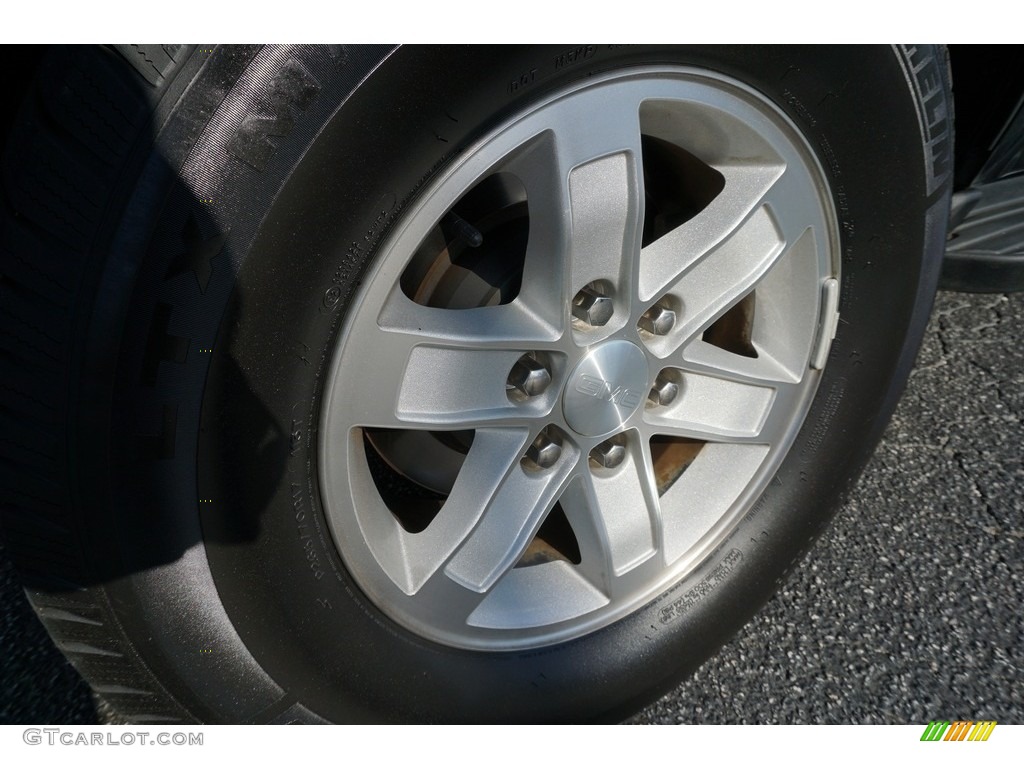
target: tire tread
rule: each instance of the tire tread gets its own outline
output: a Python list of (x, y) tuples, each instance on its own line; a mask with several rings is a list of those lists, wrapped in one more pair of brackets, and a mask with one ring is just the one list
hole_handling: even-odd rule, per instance
[(54, 47), (44, 55), (6, 146), (0, 190), (0, 363), (4, 371), (0, 387), (0, 526), (15, 566), (30, 585), (27, 596), (57, 646), (120, 716), (134, 722), (180, 722), (187, 717), (134, 652), (110, 609), (102, 586), (85, 587), (91, 580), (79, 521), (71, 504), (70, 437), (64, 426), (74, 372), (74, 346), (89, 307), (89, 276), (103, 265), (96, 237), (117, 212), (108, 210), (110, 198), (136, 146), (147, 139), (146, 131), (153, 112), (191, 50), (177, 46)]

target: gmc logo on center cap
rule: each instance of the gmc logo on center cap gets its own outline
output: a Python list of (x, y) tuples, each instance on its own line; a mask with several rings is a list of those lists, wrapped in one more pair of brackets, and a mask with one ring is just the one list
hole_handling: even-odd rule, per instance
[(575, 385), (575, 390), (579, 393), (631, 409), (638, 407), (642, 400), (642, 393), (622, 387), (613, 387), (611, 383), (586, 374), (582, 374)]

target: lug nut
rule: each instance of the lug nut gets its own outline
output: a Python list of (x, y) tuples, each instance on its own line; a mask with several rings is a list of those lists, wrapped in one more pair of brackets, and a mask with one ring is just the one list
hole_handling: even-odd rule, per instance
[(676, 320), (676, 313), (670, 308), (661, 304), (655, 304), (642, 315), (639, 321), (639, 327), (643, 330), (655, 335), (666, 335), (672, 328)]
[(572, 302), (572, 313), (574, 317), (592, 326), (603, 326), (610, 320), (613, 314), (613, 306), (611, 297), (602, 294), (593, 288), (588, 286), (582, 289), (577, 293)]
[(551, 375), (548, 369), (543, 364), (530, 354), (525, 354), (517, 360), (508, 377), (508, 385), (527, 397), (533, 397), (542, 394), (551, 382)]
[(602, 467), (611, 469), (621, 464), (626, 455), (626, 449), (622, 442), (616, 438), (612, 438), (603, 442), (594, 448), (590, 453), (589, 457), (591, 461)]
[(649, 394), (649, 401), (656, 406), (666, 406), (673, 402), (679, 391), (679, 387), (678, 383), (662, 374), (657, 378), (652, 387)]
[(526, 458), (539, 469), (546, 469), (554, 465), (561, 453), (561, 441), (559, 437), (548, 430), (543, 430), (527, 450)]

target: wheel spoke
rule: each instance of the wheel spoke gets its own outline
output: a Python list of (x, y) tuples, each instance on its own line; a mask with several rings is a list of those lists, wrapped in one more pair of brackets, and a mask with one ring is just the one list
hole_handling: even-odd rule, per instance
[(462, 468), (448, 497), (434, 519), (426, 529), (418, 533), (410, 533), (404, 530), (387, 510), (380, 509), (365, 523), (370, 544), (375, 547), (375, 555), (390, 577), (407, 594), (417, 593), (451, 556), (461, 542), (467, 539), (485, 512), (481, 500), (495, 496), (512, 473), (519, 472), (519, 460), (524, 450), (529, 434), (526, 429), (482, 429), (477, 431)]
[(600, 468), (583, 471), (562, 495), (561, 503), (577, 535), (581, 551), (580, 570), (607, 591), (614, 591), (614, 580), (650, 558), (656, 551), (660, 543), (659, 506), (649, 451), (634, 432), (622, 463), (613, 469)]
[(522, 627), (539, 627), (571, 619), (607, 605), (609, 601), (607, 596), (579, 573), (574, 567), (563, 561), (555, 561), (526, 568), (516, 568), (507, 573), (483, 599), (465, 621), (470, 626), (507, 630)]
[(610, 286), (616, 313), (607, 324), (610, 328), (618, 326), (629, 316), (629, 303), (640, 244), (642, 217), (642, 171), (637, 168), (637, 154), (620, 153), (594, 161), (571, 172), (569, 179), (569, 192), (572, 225), (571, 262), (568, 295), (572, 296), (581, 288), (592, 283)]
[(662, 497), (664, 544), (663, 550), (665, 562), (671, 564), (695, 545), (719, 523), (738, 500), (738, 489), (744, 488), (754, 476), (768, 454), (769, 445), (710, 444), (705, 446), (695, 460)]
[[(528, 303), (535, 302), (554, 307), (553, 316), (565, 316), (566, 300), (586, 284), (599, 281), (614, 287), (617, 295), (631, 296), (643, 218), (643, 180), (638, 99), (630, 89), (612, 89), (608, 93), (579, 100), (578, 109), (560, 114), (528, 150), (518, 153), (505, 168), (522, 179), (530, 202), (531, 231), (524, 272), (522, 295)], [(628, 301), (619, 301), (616, 308), (620, 325), (628, 312)]]
[(367, 362), (350, 374), (357, 384), (374, 395), (357, 403), (344, 400), (332, 403), (351, 426), (438, 429), (468, 429), (491, 424), (521, 424), (524, 417), (538, 417), (551, 410), (558, 392), (555, 387), (526, 403), (512, 403), (506, 393), (507, 376), (521, 355), (551, 343), (553, 332), (518, 304), (462, 310), (445, 310), (418, 306), (398, 294), (381, 315), (380, 322), (364, 322), (350, 340), (352, 359)]
[(682, 369), (756, 386), (771, 386), (782, 383), (797, 384), (802, 378), (801, 373), (792, 371), (760, 348), (755, 359), (734, 354), (696, 338), (683, 348), (681, 356), (683, 361), (677, 365)]
[(752, 228), (749, 223), (762, 208), (766, 195), (785, 173), (782, 165), (755, 165), (718, 168), (725, 178), (725, 186), (716, 198), (699, 215), (646, 246), (641, 252), (638, 291), (640, 300), (647, 302), (662, 294), (684, 274), (711, 257), (724, 255), (739, 264), (730, 267), (730, 274), (740, 266), (745, 249), (753, 249), (751, 256), (756, 262), (764, 256), (767, 244), (769, 254), (782, 238), (766, 228), (764, 217), (757, 217)]
[(530, 471), (515, 462), (500, 481), (475, 498), (473, 504), (484, 509), (482, 518), (445, 568), (445, 574), (453, 581), (474, 592), (487, 592), (518, 561), (560, 493), (574, 466), (578, 452), (570, 443), (565, 443), (559, 460), (553, 467), (543, 471)]
[(786, 170), (763, 195), (761, 203), (771, 210), (773, 219), (787, 247), (797, 242), (809, 228), (817, 229), (823, 219), (823, 213), (820, 201), (802, 192), (807, 180), (794, 170)]
[(664, 370), (654, 365), (653, 376), (664, 376), (667, 371), (679, 389), (675, 399), (664, 407), (649, 404), (643, 419), (649, 434), (658, 434), (714, 442), (750, 443), (758, 445), (771, 444), (784, 437), (794, 409), (799, 407), (803, 391), (804, 372), (797, 374), (762, 350), (753, 358), (736, 355), (698, 339), (683, 349), (681, 362)]
[(783, 251), (784, 245), (772, 219), (766, 208), (759, 208), (730, 238), (699, 262), (668, 290), (682, 302), (682, 317), (670, 335), (663, 338), (656, 352), (665, 357), (704, 329), (742, 298), (769, 269)]
[(763, 429), (770, 413), (779, 387), (792, 388), (792, 385), (761, 386), (685, 371), (679, 375), (679, 393), (670, 405), (651, 408), (645, 413), (645, 420), (653, 433), (715, 441), (741, 441), (764, 442), (766, 437)]
[(520, 424), (525, 416), (542, 416), (553, 407), (557, 390), (552, 388), (529, 403), (512, 403), (506, 394), (506, 382), (509, 372), (523, 352), (518, 350), (474, 350), (419, 346), (413, 349), (403, 378), (395, 412), (398, 422), (409, 425), (464, 429), (500, 422)]
[[(450, 346), (477, 348), (516, 348), (524, 344), (539, 345), (552, 342), (558, 338), (558, 329), (547, 323), (522, 302), (515, 302), (505, 305), (453, 310), (423, 306), (410, 301), (399, 289), (392, 292), (372, 328), (359, 330), (374, 332), (374, 328), (394, 335), (392, 343), (406, 347), (431, 340)], [(379, 337), (381, 344), (389, 337)]]

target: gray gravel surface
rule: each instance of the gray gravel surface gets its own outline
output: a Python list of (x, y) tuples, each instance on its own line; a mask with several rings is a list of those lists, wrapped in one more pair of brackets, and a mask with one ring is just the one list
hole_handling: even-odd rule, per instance
[[(971, 718), (1024, 723), (1024, 426), (1024, 293), (1007, 297), (940, 293), (926, 340), (906, 393), (875, 456), (833, 526), (754, 621), (692, 678), (632, 720), (638, 723), (923, 723), (931, 719)], [(17, 586), (8, 563), (0, 551), (0, 722), (87, 723), (106, 716), (70, 667), (50, 645)]]

